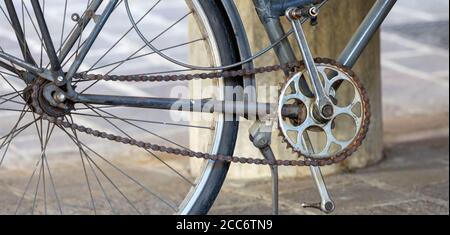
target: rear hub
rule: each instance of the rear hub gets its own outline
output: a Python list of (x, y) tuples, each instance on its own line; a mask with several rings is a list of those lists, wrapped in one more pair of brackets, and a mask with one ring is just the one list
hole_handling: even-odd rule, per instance
[(74, 108), (74, 103), (65, 97), (65, 90), (42, 78), (37, 78), (34, 82), (27, 87), (24, 92), (24, 97), (31, 110), (36, 113), (40, 115), (45, 114), (49, 116), (58, 118), (63, 117), (69, 114)]

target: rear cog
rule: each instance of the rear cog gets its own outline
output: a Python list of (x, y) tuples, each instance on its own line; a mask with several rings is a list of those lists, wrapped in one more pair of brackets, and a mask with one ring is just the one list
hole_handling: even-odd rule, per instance
[[(44, 95), (46, 87), (54, 85), (51, 82), (39, 77), (34, 83), (31, 88), (31, 94), (30, 101), (32, 104), (32, 110), (37, 113), (41, 115), (41, 114), (45, 114), (51, 117), (60, 118), (70, 114), (70, 113), (74, 108), (74, 103), (69, 100), (63, 102), (56, 105), (57, 101), (53, 101), (53, 105)], [(53, 93), (52, 96), (53, 98)]]
[[(322, 59), (320, 58), (315, 60), (321, 79), (325, 91), (333, 103), (334, 113), (329, 121), (318, 118), (315, 102), (315, 98), (311, 91), (311, 87), (305, 66), (302, 63), (297, 71), (284, 85), (280, 92), (279, 105), (279, 128), (282, 136), (287, 144), (293, 151), (306, 158), (315, 160), (344, 159), (353, 154), (361, 145), (367, 134), (370, 122), (370, 106), (368, 97), (364, 88), (359, 80), (352, 71), (345, 67), (330, 59)], [(281, 116), (281, 110), (287, 105), (299, 105), (301, 112), (296, 119)]]

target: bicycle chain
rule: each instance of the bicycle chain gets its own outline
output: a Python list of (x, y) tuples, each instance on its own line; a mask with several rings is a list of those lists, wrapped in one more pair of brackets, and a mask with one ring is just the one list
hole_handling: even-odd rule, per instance
[[(33, 85), (32, 100), (32, 104), (34, 111), (44, 119), (62, 128), (74, 130), (96, 137), (157, 152), (186, 157), (233, 163), (278, 166), (323, 166), (336, 164), (345, 160), (355, 152), (361, 145), (367, 134), (370, 121), (370, 107), (365, 89), (352, 71), (332, 60), (328, 59), (319, 58), (315, 61), (332, 64), (338, 66), (354, 78), (359, 90), (364, 98), (364, 103), (366, 118), (361, 131), (358, 136), (349, 148), (338, 155), (322, 159), (314, 159), (303, 156), (304, 160), (282, 160), (270, 161), (263, 159), (218, 155), (176, 148), (168, 147), (136, 140), (131, 138), (126, 138), (86, 127), (65, 121), (62, 117), (54, 117), (49, 115), (44, 112), (39, 103), (39, 88), (43, 83), (44, 80), (39, 80)], [(196, 74), (155, 76), (137, 75), (128, 76), (102, 75), (95, 75), (79, 74), (74, 77), (87, 81), (110, 81), (133, 82), (159, 82), (182, 81), (188, 81), (200, 79), (216, 79), (220, 78), (227, 79), (273, 72), (287, 70), (293, 73), (305, 68), (303, 62), (269, 66), (250, 69), (245, 69), (230, 71), (216, 72)]]

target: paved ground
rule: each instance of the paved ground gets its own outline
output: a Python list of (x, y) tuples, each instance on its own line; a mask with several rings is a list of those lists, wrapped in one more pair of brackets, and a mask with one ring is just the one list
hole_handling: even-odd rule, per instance
[[(386, 160), (378, 165), (364, 170), (326, 178), (338, 208), (336, 214), (449, 214), (449, 208), (449, 149), (448, 145), (449, 109), (448, 101), (449, 96), (448, 15), (448, 1), (442, 0), (423, 1), (417, 0), (400, 0), (397, 6), (383, 28), (383, 67), (384, 117), (386, 128)], [(212, 211), (213, 214), (270, 214), (270, 185), (268, 179), (244, 182), (227, 181), (221, 194)], [(61, 164), (54, 170), (55, 178), (59, 178), (58, 185), (65, 192), (60, 196), (65, 204), (65, 213), (86, 213), (90, 208), (89, 200), (80, 201), (80, 193), (85, 199), (89, 199), (83, 179), (83, 172), (77, 172), (71, 164)], [(302, 202), (317, 201), (317, 194), (310, 179), (288, 179), (281, 182), (281, 213), (286, 214), (316, 214), (317, 212), (299, 208)], [(0, 214), (13, 213), (30, 173), (20, 169), (20, 164), (18, 169), (6, 173), (0, 170), (0, 205), (9, 205), (0, 207)], [(173, 175), (168, 175), (163, 179), (153, 180), (163, 174), (158, 167), (150, 167), (145, 170), (128, 167), (133, 176), (167, 195), (173, 200), (181, 199), (177, 192), (189, 190), (181, 180)], [(171, 212), (167, 207), (152, 208), (155, 197), (141, 198), (142, 190), (124, 179), (119, 184), (129, 185), (127, 193), (133, 195), (131, 201), (139, 201), (138, 206), (147, 212), (158, 213)], [(25, 160), (31, 146), (23, 144), (29, 138), (26, 132), (11, 148), (20, 160)], [(148, 92), (147, 88), (131, 89), (127, 86), (108, 86), (105, 91), (127, 94), (131, 91), (139, 95)], [(74, 153), (73, 149), (59, 148), (53, 155), (66, 157)], [(141, 47), (128, 41), (119, 47), (125, 52)], [(103, 213), (111, 213), (105, 200), (99, 200), (97, 207)], [(150, 59), (135, 64), (134, 70), (147, 69), (146, 64), (156, 62)], [(139, 160), (137, 152), (130, 152), (129, 156), (136, 156), (136, 162), (141, 165), (146, 164), (154, 166), (156, 162)], [(32, 188), (24, 201), (24, 208), (32, 206)], [(126, 204), (112, 201), (125, 212), (134, 212)], [(183, 170), (185, 162), (173, 161), (173, 165), (176, 169)], [(166, 15), (160, 19), (161, 25), (173, 19), (173, 15)], [(102, 197), (101, 187), (95, 186), (94, 198)], [(167, 86), (152, 90), (153, 94), (165, 93)], [(14, 36), (1, 34), (2, 42)], [(170, 4), (164, 10), (174, 10), (178, 7)], [(114, 150), (102, 149), (102, 152), (114, 154)], [(114, 26), (121, 28), (126, 27), (117, 21)], [(98, 164), (108, 164), (94, 157)], [(42, 199), (37, 202), (42, 213)], [(167, 37), (173, 38), (178, 35), (174, 32)], [(94, 180), (96, 175), (90, 172), (89, 177)], [(53, 137), (59, 141), (64, 134)], [(173, 135), (163, 129), (162, 134)], [(56, 204), (55, 198), (50, 198), (51, 203)], [(155, 117), (158, 113), (144, 114)], [(187, 139), (183, 136), (178, 136), (182, 141)], [(83, 120), (92, 125), (87, 118)], [(107, 41), (108, 35), (101, 40)], [(106, 191), (115, 191), (110, 187)], [(64, 162), (65, 158), (58, 161)]]
[[(449, 214), (449, 157), (448, 137), (436, 138), (400, 143), (386, 149), (386, 160), (376, 166), (363, 170), (327, 177), (328, 185), (337, 207), (336, 214), (441, 214)], [(265, 181), (228, 182), (212, 212), (214, 214), (269, 214), (271, 210), (270, 181)], [(317, 211), (301, 209), (301, 203), (306, 202), (317, 202), (318, 195), (311, 179), (290, 179), (281, 181), (281, 214), (321, 214)]]

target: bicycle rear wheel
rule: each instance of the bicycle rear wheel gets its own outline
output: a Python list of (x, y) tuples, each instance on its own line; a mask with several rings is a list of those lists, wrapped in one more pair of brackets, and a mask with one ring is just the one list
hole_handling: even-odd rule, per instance
[[(229, 167), (229, 163), (198, 160), (188, 160), (100, 140), (48, 123), (35, 114), (29, 100), (29, 91), (32, 87), (25, 78), (26, 70), (3, 61), (0, 65), (0, 114), (2, 121), (0, 128), (0, 193), (1, 214), (206, 214), (213, 204), (221, 188)], [(71, 112), (64, 115), (67, 121), (134, 139), (198, 151), (227, 155), (233, 154), (239, 123), (220, 114), (198, 116), (171, 111), (159, 111), (85, 104), (77, 104)], [(188, 60), (190, 50), (203, 55), (201, 61), (194, 61), (200, 66), (217, 66), (231, 64), (239, 61), (239, 53), (229, 20), (220, 2), (195, 0), (191, 1), (157, 0), (130, 3), (141, 28), (157, 47), (174, 58)], [(122, 2), (120, 2), (78, 72), (85, 73), (125, 75), (134, 74), (172, 74), (197, 72), (167, 62), (148, 49), (135, 34), (128, 22)], [(1, 15), (0, 28), (2, 32), (0, 46), (1, 51), (34, 63), (37, 67), (50, 68), (50, 64), (38, 25), (30, 4), (23, 1), (16, 1), (13, 8), (1, 3)], [(83, 28), (83, 32), (67, 53), (63, 52), (75, 27), (85, 15), (76, 12), (83, 12), (97, 1), (61, 1), (43, 0), (39, 1), (64, 71), (68, 69), (78, 55), (95, 23), (95, 17)], [(171, 94), (193, 97), (198, 84), (178, 82), (163, 84), (145, 84), (86, 81), (74, 79), (73, 84), (78, 92), (97, 94), (117, 94), (131, 96), (172, 96)], [(202, 98), (233, 99), (233, 95), (225, 88), (240, 86), (243, 79), (212, 80), (213, 91), (202, 94)], [(189, 88), (187, 94), (173, 89), (179, 87)], [(20, 25), (20, 32), (12, 26), (16, 20)], [(199, 145), (196, 138), (200, 139), (205, 144)], [(98, 12), (105, 6), (99, 5)]]

